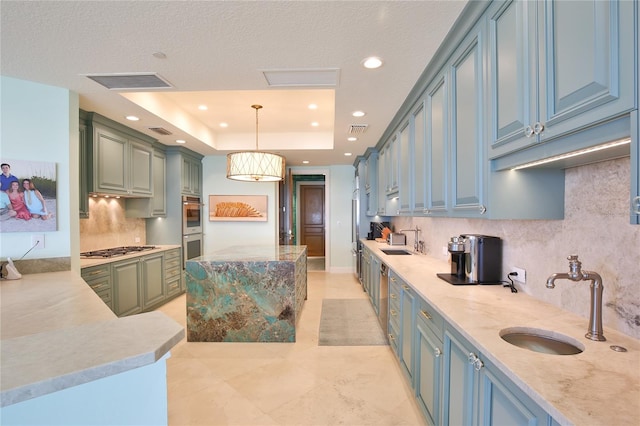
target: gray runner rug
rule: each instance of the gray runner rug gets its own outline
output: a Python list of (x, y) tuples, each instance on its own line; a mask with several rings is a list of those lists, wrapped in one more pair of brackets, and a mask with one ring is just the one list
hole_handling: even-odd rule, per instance
[(319, 346), (354, 346), (387, 345), (388, 343), (379, 323), (373, 307), (368, 299), (323, 299), (319, 331)]

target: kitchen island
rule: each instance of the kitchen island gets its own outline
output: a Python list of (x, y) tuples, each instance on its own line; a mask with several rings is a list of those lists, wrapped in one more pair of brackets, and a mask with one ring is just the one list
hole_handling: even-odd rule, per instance
[(244, 247), (231, 248), (186, 261), (187, 325), (187, 340), (201, 342), (295, 342), (296, 325), (307, 293), (307, 279), (306, 274), (307, 246), (272, 246)]

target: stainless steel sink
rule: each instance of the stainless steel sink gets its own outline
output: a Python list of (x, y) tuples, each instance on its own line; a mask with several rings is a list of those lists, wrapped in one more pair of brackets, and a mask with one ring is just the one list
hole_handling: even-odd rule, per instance
[(412, 253), (406, 250), (400, 249), (381, 249), (382, 252), (388, 255), (411, 255)]
[(535, 352), (559, 355), (571, 355), (578, 354), (584, 351), (584, 345), (569, 337), (552, 331), (534, 328), (522, 327), (514, 327), (501, 330), (499, 334), (503, 340), (513, 345)]

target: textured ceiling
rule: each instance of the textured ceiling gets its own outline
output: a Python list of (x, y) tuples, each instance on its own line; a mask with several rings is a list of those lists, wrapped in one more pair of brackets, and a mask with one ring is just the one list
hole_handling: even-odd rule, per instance
[[(289, 165), (299, 165), (304, 158), (312, 165), (351, 164), (354, 158), (345, 157), (344, 153), (362, 154), (367, 147), (375, 145), (465, 5), (464, 1), (104, 1), (4, 1), (0, 3), (1, 26), (0, 65), (2, 75), (67, 88), (79, 93), (81, 108), (99, 113), (155, 137), (165, 144), (174, 145), (176, 139), (186, 139), (188, 148), (206, 155), (226, 153), (230, 149), (245, 149), (255, 142), (255, 111), (249, 106), (261, 103), (259, 134), (260, 146), (284, 154)], [(145, 109), (133, 101), (137, 96), (109, 90), (86, 77), (86, 74), (154, 72), (172, 84), (174, 88), (155, 93), (147, 91), (138, 97), (147, 99)], [(263, 70), (310, 70), (338, 69), (337, 85), (330, 87), (269, 87)], [(368, 130), (355, 142), (346, 142), (350, 124), (369, 124)], [(383, 68), (367, 71), (360, 63), (364, 58), (372, 55), (384, 58)], [(171, 136), (159, 136), (148, 127), (162, 127), (172, 132)], [(311, 144), (328, 142), (333, 148), (312, 149)], [(142, 119), (132, 124), (123, 118), (130, 113)], [(350, 116), (356, 109), (368, 113), (360, 119)], [(320, 106), (314, 113), (305, 106), (312, 101)], [(205, 113), (196, 109), (195, 104), (206, 104), (209, 108)], [(221, 121), (230, 123), (226, 129), (218, 127)], [(151, 98), (160, 107), (149, 108)], [(318, 121), (318, 127), (310, 128), (310, 121)], [(153, 56), (162, 51), (164, 58)]]

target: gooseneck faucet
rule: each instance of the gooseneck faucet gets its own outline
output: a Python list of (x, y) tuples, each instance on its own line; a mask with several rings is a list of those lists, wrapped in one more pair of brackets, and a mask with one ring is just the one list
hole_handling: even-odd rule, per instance
[(578, 259), (578, 255), (570, 255), (568, 258), (570, 273), (553, 273), (547, 280), (546, 287), (550, 289), (555, 288), (555, 279), (568, 279), (572, 281), (591, 281), (590, 287), (591, 289), (591, 300), (589, 326), (588, 331), (585, 337), (595, 341), (607, 341), (603, 334), (602, 319), (602, 302), (603, 288), (602, 279), (600, 275), (594, 272), (581, 270), (581, 263)]
[(398, 231), (400, 232), (405, 232), (410, 231), (415, 233), (414, 244), (414, 252), (417, 253), (419, 252), (419, 236), (420, 228), (416, 225), (415, 229), (406, 229)]

